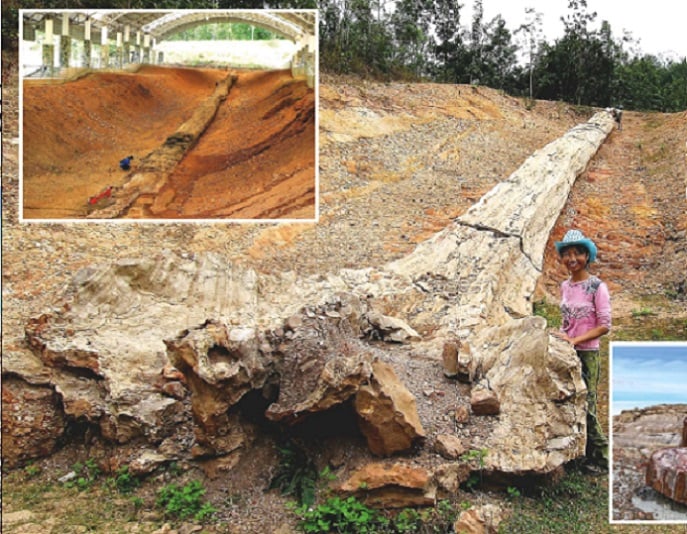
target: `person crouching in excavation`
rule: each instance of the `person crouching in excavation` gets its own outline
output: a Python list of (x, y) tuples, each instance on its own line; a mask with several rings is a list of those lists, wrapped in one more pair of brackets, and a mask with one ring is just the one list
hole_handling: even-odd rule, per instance
[(131, 162), (134, 158), (134, 156), (130, 155), (123, 159), (119, 162), (119, 165), (121, 169), (126, 171), (130, 170), (131, 166)]
[(561, 284), (561, 303), (562, 323), (561, 330), (552, 334), (572, 344), (581, 360), (583, 377), (587, 386), (587, 435), (586, 456), (589, 465), (608, 470), (608, 441), (597, 417), (597, 393), (600, 371), (600, 359), (599, 355), (600, 337), (608, 333), (611, 327), (611, 312), (610, 295), (607, 285), (597, 277), (589, 273), (588, 265), (596, 260), (597, 250), (595, 243), (578, 230), (569, 230), (561, 242), (554, 242), (562, 263), (568, 270), (570, 277)]

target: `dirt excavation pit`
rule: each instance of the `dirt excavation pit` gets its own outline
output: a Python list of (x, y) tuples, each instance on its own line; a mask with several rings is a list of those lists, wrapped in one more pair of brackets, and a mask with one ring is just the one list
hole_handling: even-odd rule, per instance
[[(249, 71), (145, 66), (136, 72), (93, 72), (72, 81), (23, 80), (23, 128), (22, 219), (138, 218), (143, 219), (314, 219), (316, 182), (315, 163), (315, 95), (304, 81), (294, 79), (289, 71)], [(230, 76), (236, 77), (226, 98), (221, 99), (213, 120), (171, 170), (150, 168), (155, 154), (185, 124), (192, 123), (200, 108), (208, 105), (220, 84)], [(117, 214), (107, 211), (125, 189), (136, 193)], [(157, 174), (155, 187), (130, 187), (150, 173)], [(126, 172), (119, 168), (119, 160), (133, 154), (132, 168)]]

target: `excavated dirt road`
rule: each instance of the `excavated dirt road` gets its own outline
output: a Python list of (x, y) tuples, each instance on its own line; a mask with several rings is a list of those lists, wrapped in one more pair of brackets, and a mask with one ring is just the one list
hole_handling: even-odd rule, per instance
[[(230, 74), (227, 70), (153, 67), (145, 67), (134, 73), (93, 73), (71, 82), (25, 81), (23, 100), (23, 218), (28, 219), (84, 218), (93, 207), (102, 207), (110, 200), (106, 197), (94, 206), (87, 200), (110, 186), (120, 186), (132, 178), (140, 160), (163, 143), (213, 91), (217, 82)], [(314, 92), (302, 81), (295, 81), (288, 71), (256, 72), (236, 72), (238, 80), (205, 133), (172, 173), (163, 189), (154, 196), (162, 196), (155, 212), (145, 212), (145, 218), (214, 219), (315, 219), (315, 113)], [(118, 168), (119, 159), (134, 154), (133, 170), (126, 172)], [(139, 198), (139, 204), (150, 205), (156, 198)]]

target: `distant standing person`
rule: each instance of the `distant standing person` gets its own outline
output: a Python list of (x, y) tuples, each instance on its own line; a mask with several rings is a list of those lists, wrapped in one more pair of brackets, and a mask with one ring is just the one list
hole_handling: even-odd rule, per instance
[(587, 386), (587, 435), (586, 456), (589, 464), (608, 471), (608, 441), (597, 417), (597, 391), (600, 372), (599, 338), (609, 332), (611, 327), (611, 311), (609, 288), (599, 278), (589, 273), (588, 266), (596, 260), (597, 250), (595, 243), (578, 230), (569, 230), (561, 242), (554, 242), (562, 263), (568, 270), (570, 277), (561, 284), (561, 311), (563, 320), (561, 330), (552, 334), (570, 343), (575, 349), (581, 361), (583, 377)]
[(134, 156), (130, 155), (120, 161), (119, 164), (121, 169), (126, 171), (130, 170), (131, 164), (131, 162), (134, 158)]
[(621, 131), (622, 129), (622, 122), (623, 107), (621, 106), (617, 106), (619, 107), (613, 109), (612, 114), (617, 124), (618, 130)]

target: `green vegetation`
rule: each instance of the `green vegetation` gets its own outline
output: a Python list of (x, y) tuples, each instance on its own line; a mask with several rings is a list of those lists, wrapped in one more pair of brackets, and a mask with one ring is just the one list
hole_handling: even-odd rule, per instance
[(472, 472), (467, 480), (462, 486), (469, 491), (474, 491), (477, 487), (483, 483), (483, 471), (485, 466), (484, 459), (488, 453), (488, 449), (483, 448), (481, 449), (474, 449), (467, 452), (460, 456), (460, 460), (471, 463), (476, 463), (477, 472)]
[(279, 449), (280, 457), (280, 465), (278, 470), (271, 482), (270, 489), (279, 488), (283, 495), (294, 496), (300, 505), (311, 506), (315, 500), (316, 483), (319, 477), (317, 469), (313, 462), (309, 459), (304, 451), (293, 443), (289, 443)]
[(513, 514), (499, 526), (499, 532), (506, 534), (587, 534), (591, 532), (601, 532), (593, 527), (599, 524), (599, 513), (602, 506), (607, 513), (606, 503), (608, 498), (606, 486), (599, 484), (595, 478), (584, 476), (578, 471), (571, 471), (557, 485), (539, 490), (532, 498), (516, 497)]
[(24, 467), (24, 472), (30, 477), (34, 477), (38, 476), (41, 472), (41, 471), (40, 467), (33, 464), (29, 464)]
[(193, 518), (194, 520), (201, 521), (208, 518), (217, 511), (211, 504), (204, 502), (202, 497), (207, 492), (203, 487), (201, 482), (194, 480), (182, 486), (175, 484), (169, 484), (160, 489), (156, 501), (156, 506), (164, 509), (166, 515), (174, 518), (181, 519)]
[(130, 474), (128, 466), (121, 466), (116, 472), (115, 477), (111, 479), (112, 483), (119, 493), (126, 494), (134, 493), (134, 490), (140, 486), (140, 481), (134, 476)]
[(553, 328), (559, 328), (562, 322), (560, 310), (558, 305), (548, 303), (542, 300), (534, 303), (534, 315), (544, 317), (547, 321), (548, 327)]
[(103, 473), (96, 463), (94, 459), (90, 458), (86, 462), (73, 464), (73, 472), (75, 473), (75, 477), (65, 482), (65, 486), (71, 488), (75, 488), (81, 491), (89, 490), (93, 484)]
[(282, 37), (262, 28), (243, 23), (211, 23), (185, 30), (173, 36), (168, 40), (177, 41), (232, 40), (265, 40), (282, 39)]
[(352, 496), (347, 498), (335, 497), (330, 497), (323, 503), (314, 507), (301, 506), (294, 510), (300, 519), (299, 528), (304, 532), (311, 534), (324, 534), (332, 532), (343, 534), (387, 533), (392, 534), (418, 533), (439, 534), (450, 532), (458, 514), (450, 501), (440, 501), (435, 508), (419, 509), (405, 508), (393, 516), (368, 507)]
[(466, 25), (461, 25), (464, 6), (452, 0), (399, 0), (391, 10), (382, 2), (341, 2), (337, 0), (320, 0), (320, 47), (323, 69), (343, 74), (357, 74), (386, 79), (429, 80), (444, 83), (478, 84), (504, 90), (514, 96), (565, 102), (570, 104), (602, 107), (622, 105), (632, 110), (680, 111), (687, 108), (687, 94), (684, 89), (687, 78), (687, 57), (678, 62), (647, 55), (638, 55), (630, 37), (613, 35), (612, 21), (602, 21), (599, 27), (595, 12), (588, 12), (586, 0), (569, 0), (567, 15), (562, 18), (564, 35), (551, 44), (543, 39), (542, 14), (526, 8), (527, 22), (515, 30), (508, 28), (507, 23), (500, 15), (489, 21), (484, 19), (483, 0), (473, 0), (473, 19)]
[(389, 527), (389, 520), (380, 513), (360, 503), (354, 496), (346, 498), (332, 497), (325, 502), (313, 508), (305, 505), (295, 510), (300, 518), (300, 528), (307, 533), (322, 533), (335, 532), (343, 534), (362, 534), (379, 532)]

